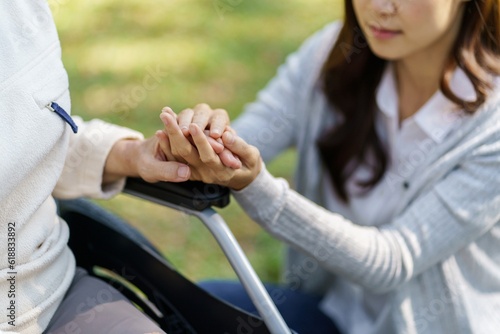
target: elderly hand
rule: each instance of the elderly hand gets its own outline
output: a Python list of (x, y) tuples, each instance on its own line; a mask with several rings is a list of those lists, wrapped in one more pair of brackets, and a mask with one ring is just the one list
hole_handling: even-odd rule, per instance
[(191, 174), (188, 166), (181, 162), (173, 161), (169, 161), (160, 147), (159, 139), (156, 136), (151, 138), (143, 140), (121, 140), (115, 143), (108, 155), (105, 165), (103, 176), (103, 184), (111, 183), (123, 177), (140, 177), (149, 182), (167, 181), (172, 182), (180, 182), (188, 180)]

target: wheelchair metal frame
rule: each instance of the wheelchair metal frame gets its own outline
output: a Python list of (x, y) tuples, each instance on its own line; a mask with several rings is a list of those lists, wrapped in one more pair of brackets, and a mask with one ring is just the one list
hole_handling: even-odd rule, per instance
[(191, 182), (181, 184), (165, 183), (151, 184), (139, 179), (129, 179), (124, 190), (125, 193), (177, 210), (196, 217), (203, 223), (215, 238), (236, 273), (270, 332), (274, 334), (283, 334), (291, 332), (254, 270), (234, 236), (223, 219), (211, 206), (223, 206), (229, 204), (229, 191), (223, 187), (207, 185), (201, 183)]

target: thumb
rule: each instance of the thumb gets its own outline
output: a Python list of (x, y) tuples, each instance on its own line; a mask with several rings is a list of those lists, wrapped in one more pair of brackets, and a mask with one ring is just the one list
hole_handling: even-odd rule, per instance
[(172, 182), (181, 182), (189, 180), (191, 173), (189, 166), (178, 162), (170, 161), (161, 161), (156, 159), (149, 162), (148, 167), (141, 176), (143, 179), (149, 182), (157, 182), (161, 181)]
[(232, 152), (239, 157), (242, 162), (246, 165), (251, 165), (260, 159), (260, 153), (257, 148), (253, 146), (248, 144), (240, 137), (229, 131), (227, 131), (222, 135), (223, 142), (226, 148), (227, 148)]

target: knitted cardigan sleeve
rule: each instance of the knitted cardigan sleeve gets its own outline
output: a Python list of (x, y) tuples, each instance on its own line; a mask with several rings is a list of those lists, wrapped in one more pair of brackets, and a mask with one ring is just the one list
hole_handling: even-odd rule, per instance
[(82, 196), (94, 198), (109, 198), (122, 190), (125, 182), (125, 178), (119, 180), (103, 187), (102, 182), (103, 173), (106, 159), (111, 149), (115, 142), (121, 139), (136, 139), (143, 138), (141, 133), (96, 119), (88, 122), (83, 122), (81, 118), (73, 116), (74, 120), (78, 124), (79, 130), (77, 134), (71, 134), (68, 150), (63, 171), (54, 190), (53, 195), (58, 198), (74, 198)]
[(292, 190), (285, 180), (273, 178), (264, 168), (252, 184), (242, 190), (233, 192), (236, 199), (248, 214), (273, 235), (310, 255), (331, 271), (344, 276), (374, 292), (385, 292), (395, 289), (437, 263), (447, 258), (480, 237), (500, 221), (500, 139), (500, 135), (494, 135), (490, 142), (475, 147), (468, 145), (467, 159), (458, 163), (453, 169), (432, 185), (431, 189), (413, 200), (399, 216), (380, 227), (361, 226), (319, 206)]

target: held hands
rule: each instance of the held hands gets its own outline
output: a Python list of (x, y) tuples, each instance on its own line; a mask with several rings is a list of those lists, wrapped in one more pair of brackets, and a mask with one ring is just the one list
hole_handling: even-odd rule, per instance
[(261, 168), (261, 160), (259, 151), (239, 138), (234, 131), (228, 127), (229, 118), (224, 110), (220, 109), (212, 110), (208, 105), (197, 105), (194, 109), (186, 109), (177, 116), (169, 107), (163, 109), (160, 117), (165, 126), (165, 130), (155, 133), (162, 151), (168, 161), (176, 161), (189, 164), (192, 180), (198, 180), (208, 183), (213, 183), (226, 186), (238, 190), (242, 189), (252, 182), (259, 173)]
[(224, 110), (220, 109), (213, 110), (206, 105), (198, 105), (192, 110), (188, 109), (177, 115), (169, 108), (164, 108), (161, 118), (165, 125), (165, 130), (157, 132), (154, 137), (143, 140), (131, 140), (125, 139), (117, 141), (111, 149), (106, 160), (103, 173), (103, 185), (114, 182), (124, 177), (140, 177), (149, 182), (167, 181), (172, 182), (181, 182), (190, 179), (223, 185), (239, 190), (247, 186), (259, 174), (261, 167), (260, 154), (256, 148), (247, 144), (228, 127), (229, 118)]
[[(241, 160), (229, 150), (225, 148), (221, 138), (224, 131), (233, 131), (229, 127), (229, 118), (225, 110), (219, 109), (212, 110), (207, 104), (199, 104), (194, 109), (185, 109), (178, 115), (173, 112), (171, 108), (167, 107), (163, 108), (162, 111), (171, 115), (175, 118), (182, 132), (192, 145), (195, 145), (189, 130), (189, 125), (193, 123), (198, 125), (200, 129), (203, 129), (208, 141), (221, 160), (224, 165), (236, 169), (241, 168)], [(183, 161), (182, 159), (177, 161)]]

